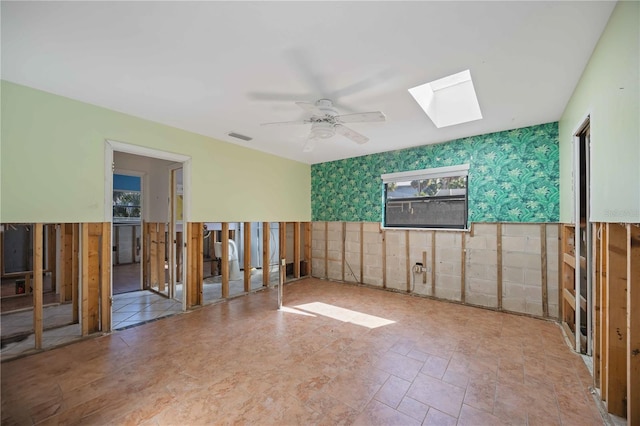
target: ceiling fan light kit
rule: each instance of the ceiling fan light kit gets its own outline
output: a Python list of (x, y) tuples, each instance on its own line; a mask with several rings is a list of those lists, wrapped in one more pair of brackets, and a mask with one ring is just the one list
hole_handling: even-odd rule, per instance
[(344, 123), (382, 122), (386, 120), (385, 115), (380, 111), (356, 113), (343, 115), (340, 115), (330, 99), (320, 99), (314, 103), (306, 102), (295, 102), (300, 108), (310, 113), (311, 117), (305, 120), (284, 122), (267, 123), (263, 123), (262, 126), (305, 124), (311, 124), (311, 128), (309, 136), (306, 143), (303, 148), (304, 153), (312, 151), (318, 139), (328, 139), (332, 137), (337, 133), (359, 144), (367, 143), (369, 138), (344, 125)]

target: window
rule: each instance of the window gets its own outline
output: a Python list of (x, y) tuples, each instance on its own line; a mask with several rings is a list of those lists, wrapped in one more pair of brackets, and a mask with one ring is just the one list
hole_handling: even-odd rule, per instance
[(123, 191), (113, 190), (113, 220), (118, 222), (129, 221), (139, 221), (141, 216), (141, 207), (140, 192), (136, 191)]
[(434, 228), (467, 229), (468, 205), (467, 190), (469, 164), (457, 166), (446, 167), (388, 174), (382, 175), (384, 187), (384, 198), (385, 204), (383, 224), (386, 227), (416, 228)]

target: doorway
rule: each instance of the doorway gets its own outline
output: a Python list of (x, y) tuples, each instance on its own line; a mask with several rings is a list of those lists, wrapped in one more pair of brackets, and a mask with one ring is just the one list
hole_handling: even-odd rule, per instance
[(593, 329), (593, 297), (591, 272), (592, 268), (592, 237), (590, 219), (590, 120), (588, 116), (575, 134), (574, 169), (574, 190), (575, 198), (574, 207), (576, 228), (574, 245), (577, 259), (585, 258), (585, 262), (576, 262), (575, 285), (575, 294), (578, 294), (587, 301), (586, 306), (577, 303), (575, 316), (576, 326), (576, 334), (575, 351), (589, 355), (592, 355)]
[(141, 269), (140, 259), (141, 255), (141, 222), (143, 215), (142, 210), (143, 206), (142, 181), (144, 174), (130, 171), (116, 170), (113, 175), (113, 207), (112, 240), (113, 295), (142, 290)]
[[(113, 227), (112, 246), (122, 246), (111, 252), (114, 269), (111, 286), (112, 306), (112, 329), (123, 328), (184, 310), (185, 300), (170, 300), (179, 297), (174, 287), (183, 273), (184, 256), (176, 246), (179, 242), (181, 232), (177, 224), (188, 219), (190, 157), (107, 140), (105, 147), (106, 172), (105, 193), (110, 195), (104, 214)], [(129, 195), (123, 198), (131, 203), (116, 210), (113, 200), (119, 189), (120, 174), (139, 177), (136, 197)], [(129, 276), (138, 278), (131, 292), (119, 293), (116, 269), (125, 261), (129, 261), (132, 269)], [(122, 210), (134, 210), (138, 219), (131, 219), (133, 212), (124, 221), (122, 217), (128, 214)], [(176, 200), (179, 180), (181, 187), (181, 206)], [(140, 230), (132, 231), (130, 225), (135, 220)], [(182, 213), (178, 219), (177, 212)]]

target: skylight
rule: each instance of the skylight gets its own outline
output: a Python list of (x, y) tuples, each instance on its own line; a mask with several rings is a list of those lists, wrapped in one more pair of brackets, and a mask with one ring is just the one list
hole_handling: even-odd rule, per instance
[(482, 117), (469, 69), (428, 83), (408, 89), (410, 93), (433, 122), (437, 128), (459, 124), (481, 119)]

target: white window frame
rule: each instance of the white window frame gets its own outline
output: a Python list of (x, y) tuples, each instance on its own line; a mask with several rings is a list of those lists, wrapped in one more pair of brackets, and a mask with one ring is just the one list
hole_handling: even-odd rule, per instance
[[(436, 229), (440, 230), (447, 229), (459, 231), (468, 231), (468, 202), (469, 170), (469, 164), (463, 164), (461, 165), (449, 166), (443, 167), (383, 174), (381, 175), (383, 196), (383, 214), (381, 226), (385, 229), (410, 229), (423, 230)], [(387, 201), (385, 187), (388, 183), (403, 182), (413, 180), (424, 180), (436, 178), (451, 177), (458, 177), (463, 176), (467, 177), (467, 185), (465, 189), (466, 206), (467, 210), (465, 215), (467, 219), (463, 228), (446, 228), (426, 225), (421, 227), (399, 226), (390, 226), (386, 225), (386, 217)]]

